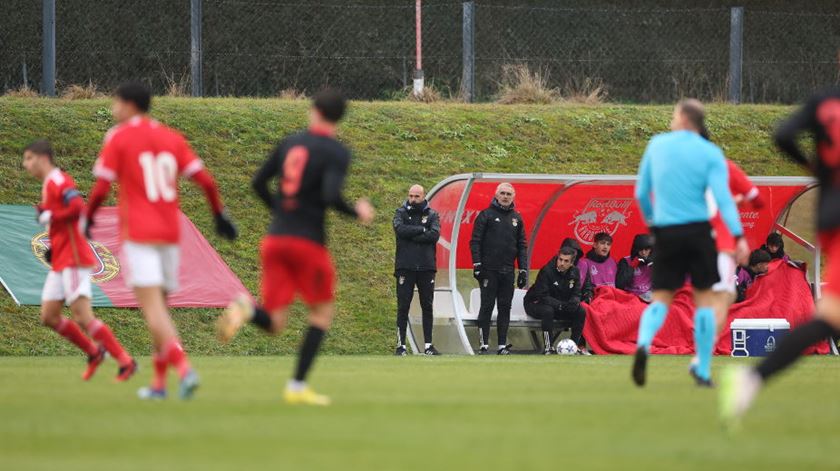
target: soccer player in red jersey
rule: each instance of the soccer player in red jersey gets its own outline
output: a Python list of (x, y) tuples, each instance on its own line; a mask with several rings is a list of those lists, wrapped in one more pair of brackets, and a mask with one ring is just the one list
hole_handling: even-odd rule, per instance
[[(735, 302), (736, 288), (735, 282), (737, 265), (735, 260), (736, 240), (731, 234), (718, 211), (713, 199), (709, 199), (710, 212), (713, 214), (711, 222), (715, 235), (718, 254), (718, 268), (721, 281), (716, 284), (712, 288), (715, 294), (715, 306), (718, 332), (726, 319), (729, 307)], [(729, 177), (729, 187), (735, 202), (741, 209), (753, 208), (758, 210), (763, 207), (764, 203), (758, 188), (752, 183), (747, 175), (737, 164), (728, 159), (726, 160)], [(707, 199), (711, 195), (707, 194)]]
[[(289, 306), (298, 293), (309, 307), (309, 326), (299, 352), (298, 364), (293, 379), (288, 382), (284, 394), (285, 401), (290, 404), (329, 405), (329, 398), (315, 393), (304, 381), (334, 316), (335, 271), (331, 257), (325, 245), (325, 213), (329, 206), (368, 225), (374, 220), (374, 209), (366, 199), (359, 200), (353, 208), (345, 202), (342, 191), (350, 157), (349, 151), (335, 139), (337, 124), (344, 115), (346, 104), (344, 98), (335, 91), (325, 90), (315, 96), (310, 113), (309, 130), (288, 137), (279, 144), (253, 178), (253, 188), (274, 214), (269, 233), (262, 241), (261, 252), (263, 270), (262, 285), (262, 305), (254, 306), (249, 296), (243, 295), (234, 300), (219, 320), (218, 333), (221, 341), (228, 342), (245, 322), (250, 322), (272, 335), (281, 332), (286, 326)], [(273, 196), (266, 186), (274, 177), (279, 180), (278, 190)]]
[[(736, 299), (736, 239), (731, 233), (722, 218), (711, 192), (707, 192), (707, 202), (711, 215), (711, 224), (714, 232), (718, 255), (717, 264), (720, 281), (712, 286), (713, 304), (716, 320), (716, 333), (720, 331), (727, 318), (729, 309)], [(749, 207), (761, 209), (764, 204), (758, 188), (751, 182), (745, 172), (731, 160), (726, 159), (730, 191), (736, 204), (742, 209)], [(697, 374), (695, 369), (699, 361), (698, 357), (694, 356), (688, 371), (698, 384), (704, 382)], [(714, 352), (708, 351), (710, 357)], [(709, 356), (708, 361), (712, 362)]]
[(95, 212), (108, 195), (112, 182), (119, 182), (118, 204), (120, 215), (120, 229), (123, 242), (122, 255), (128, 274), (128, 284), (132, 286), (152, 336), (154, 349), (153, 359), (154, 374), (151, 386), (140, 390), (138, 394), (142, 399), (161, 399), (166, 397), (166, 375), (169, 365), (176, 370), (180, 378), (179, 397), (189, 400), (199, 383), (198, 376), (191, 367), (168, 311), (166, 300), (167, 295), (177, 290), (179, 262), (179, 205), (177, 180), (179, 176), (191, 179), (204, 190), (215, 217), (217, 233), (232, 241), (237, 235), (236, 228), (226, 215), (214, 180), (181, 134), (152, 119), (147, 115), (151, 102), (151, 92), (144, 84), (127, 82), (117, 89), (111, 112), (119, 124), (107, 133), (93, 172), (97, 179), (90, 196), (87, 219), (92, 225)]
[[(776, 350), (755, 367), (730, 369), (725, 373), (720, 395), (720, 407), (721, 417), (728, 426), (735, 426), (750, 407), (758, 393), (767, 381), (793, 364), (807, 347), (827, 338), (840, 336), (840, 89), (835, 88), (818, 94), (811, 98), (803, 108), (781, 124), (775, 134), (776, 144), (787, 156), (813, 172), (819, 183), (819, 196), (816, 214), (819, 242), (827, 260), (825, 283), (814, 319), (797, 327), (778, 343)], [(816, 160), (806, 157), (797, 140), (804, 134), (813, 135), (816, 151)]]
[[(37, 207), (39, 223), (48, 227), (50, 245), (46, 257), (52, 268), (43, 287), (41, 317), (42, 322), (74, 344), (88, 355), (88, 367), (81, 378), (89, 380), (103, 361), (107, 352), (118, 361), (119, 369), (116, 380), (121, 382), (130, 378), (137, 371), (137, 364), (123, 348), (108, 326), (94, 316), (91, 305), (92, 292), (91, 275), (95, 262), (95, 255), (80, 227), (80, 221), (84, 208), (84, 201), (71, 176), (55, 166), (53, 149), (47, 140), (37, 140), (24, 149), (23, 166), (29, 174), (43, 182), (41, 203)], [(63, 317), (62, 312), (64, 302), (69, 306), (74, 320)], [(84, 334), (81, 328), (86, 330), (90, 338)]]

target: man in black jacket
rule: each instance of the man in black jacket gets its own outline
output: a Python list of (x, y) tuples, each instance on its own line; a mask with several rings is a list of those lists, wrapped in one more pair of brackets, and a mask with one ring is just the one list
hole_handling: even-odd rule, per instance
[(440, 355), (432, 344), (434, 284), (436, 272), (436, 245), (440, 235), (440, 220), (437, 212), (431, 208), (425, 198), (425, 190), (419, 185), (414, 185), (409, 189), (408, 198), (404, 205), (397, 209), (393, 221), (396, 238), (395, 274), (397, 281), (397, 314), (398, 344), (394, 355), (403, 356), (407, 354), (405, 342), (409, 310), (416, 286), (418, 291), (422, 314), (422, 319), (425, 342), (424, 354), (429, 355)]
[(474, 277), (478, 280), (481, 291), (481, 305), (478, 318), (480, 343), (479, 354), (488, 354), (489, 333), (493, 308), (497, 304), (498, 313), (497, 318), (498, 354), (506, 355), (511, 353), (511, 345), (506, 344), (514, 286), (514, 262), (518, 263), (519, 273), (515, 284), (520, 288), (527, 286), (527, 248), (524, 223), (522, 217), (514, 208), (515, 189), (508, 183), (501, 183), (497, 188), (495, 196), (490, 206), (479, 214), (475, 221), (470, 244), (474, 269)]
[(582, 336), (586, 313), (584, 308), (580, 305), (581, 299), (581, 287), (579, 271), (574, 265), (577, 256), (575, 249), (567, 246), (561, 248), (557, 256), (551, 259), (540, 271), (535, 282), (528, 291), (524, 299), (525, 312), (530, 316), (541, 320), (544, 343), (544, 355), (557, 353), (552, 344), (552, 332), (554, 319), (565, 319), (572, 322), (571, 338), (579, 347), (581, 351), (585, 349), (582, 340)]

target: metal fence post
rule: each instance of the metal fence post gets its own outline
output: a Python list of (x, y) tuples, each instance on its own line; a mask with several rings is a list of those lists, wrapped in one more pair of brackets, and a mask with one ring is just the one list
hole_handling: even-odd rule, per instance
[(475, 99), (475, 5), (474, 1), (468, 1), (463, 3), (462, 29), (463, 51), (463, 58), (462, 83), (461, 85), (463, 98), (468, 102), (473, 102)]
[(193, 97), (199, 97), (203, 96), (203, 62), (202, 39), (202, 0), (190, 0), (191, 36), (191, 93)]
[(43, 15), (42, 28), (42, 79), (41, 92), (43, 95), (52, 97), (56, 96), (56, 74), (55, 70), (56, 50), (55, 32), (56, 10), (56, 5), (55, 0), (42, 0)]
[(730, 15), (730, 49), (729, 53), (730, 57), (729, 74), (729, 91), (728, 96), (729, 102), (737, 104), (741, 102), (743, 58), (744, 13), (744, 7), (732, 7)]

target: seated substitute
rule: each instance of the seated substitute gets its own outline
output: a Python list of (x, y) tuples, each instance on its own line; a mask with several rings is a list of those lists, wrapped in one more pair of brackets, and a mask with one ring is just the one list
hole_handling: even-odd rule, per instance
[(653, 239), (651, 235), (647, 234), (639, 234), (634, 237), (630, 255), (620, 260), (618, 267), (615, 284), (618, 288), (636, 295), (645, 302), (650, 302), (652, 298), (652, 281), (653, 261), (652, 257)]
[(746, 291), (755, 281), (757, 277), (767, 273), (769, 264), (772, 259), (769, 253), (761, 249), (757, 249), (750, 254), (748, 267), (739, 267), (736, 280), (737, 292), (737, 297), (736, 302), (743, 302), (746, 298)]
[(577, 267), (580, 272), (580, 281), (582, 285), (588, 276), (595, 287), (600, 286), (615, 286), (617, 270), (617, 264), (610, 256), (611, 247), (613, 243), (613, 239), (611, 235), (605, 232), (595, 234), (593, 247), (586, 255), (583, 259), (578, 261)]
[(553, 258), (540, 270), (535, 282), (527, 292), (524, 298), (524, 307), (528, 316), (542, 320), (542, 326), (544, 345), (544, 355), (557, 353), (553, 347), (552, 331), (554, 319), (564, 319), (572, 322), (571, 333), (571, 338), (579, 347), (579, 351), (585, 351), (585, 345), (582, 340), (582, 336), (586, 313), (581, 304), (581, 284), (578, 270), (574, 265), (577, 253), (572, 247), (563, 246), (557, 256)]
[(764, 245), (760, 248), (767, 252), (773, 260), (778, 259), (782, 259), (786, 261), (790, 260), (789, 256), (785, 253), (784, 246), (784, 242), (781, 234), (774, 232), (769, 234)]

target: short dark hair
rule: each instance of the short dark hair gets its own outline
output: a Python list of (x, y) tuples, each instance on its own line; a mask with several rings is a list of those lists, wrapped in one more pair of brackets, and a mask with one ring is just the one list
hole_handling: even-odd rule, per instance
[(115, 95), (121, 100), (132, 103), (142, 112), (144, 113), (148, 112), (151, 106), (151, 99), (152, 97), (150, 88), (145, 83), (134, 81), (122, 83), (116, 90)]
[(316, 94), (313, 99), (312, 105), (322, 116), (326, 120), (332, 123), (337, 123), (341, 120), (345, 113), (346, 107), (346, 101), (341, 93), (334, 89), (324, 89)]
[(34, 141), (25, 147), (24, 152), (31, 152), (38, 155), (47, 156), (51, 162), (54, 162), (54, 152), (50, 142), (46, 139), (39, 139)]
[(758, 265), (760, 263), (768, 263), (771, 261), (771, 257), (769, 253), (762, 249), (758, 249), (753, 251), (750, 255), (749, 260), (749, 265), (752, 266)]
[(598, 243), (604, 241), (611, 243), (613, 242), (613, 238), (609, 233), (605, 232), (600, 232), (594, 235), (594, 243)]
[(569, 246), (562, 246), (559, 251), (557, 255), (571, 256), (572, 258), (573, 263), (578, 255), (577, 250)]
[(696, 129), (703, 138), (710, 141), (710, 133), (705, 122), (705, 111), (700, 102), (695, 99), (683, 99), (678, 104), (680, 111)]
[(781, 234), (774, 232), (770, 234), (769, 234), (766, 240), (766, 245), (770, 245), (783, 246), (783, 239)]

